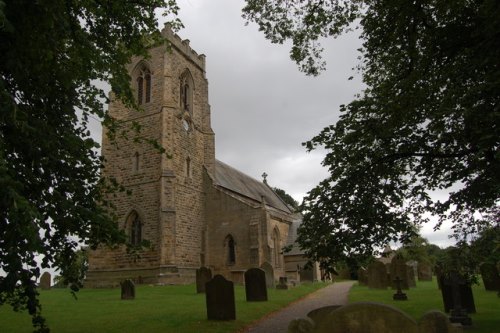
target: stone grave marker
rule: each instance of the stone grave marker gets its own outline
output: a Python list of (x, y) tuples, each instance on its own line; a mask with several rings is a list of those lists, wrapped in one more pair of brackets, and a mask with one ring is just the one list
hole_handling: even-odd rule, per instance
[(131, 300), (135, 299), (135, 286), (132, 280), (131, 279), (127, 279), (121, 282), (120, 281), (121, 289), (121, 299), (124, 300)]
[(421, 281), (432, 281), (432, 268), (430, 264), (426, 262), (419, 262), (418, 265), (417, 269), (418, 271), (418, 280)]
[(495, 265), (491, 263), (484, 263), (480, 265), (480, 270), (484, 286), (487, 291), (498, 291), (500, 287), (500, 277), (496, 265)]
[(196, 270), (196, 287), (197, 293), (205, 293), (205, 284), (212, 279), (212, 273), (210, 269), (206, 267), (200, 267), (200, 268)]
[(442, 268), (439, 266), (435, 266), (434, 269), (436, 276), (438, 284), (438, 288), (441, 289), (442, 289), (442, 283), (443, 277)]
[(395, 278), (394, 283), (395, 283), (397, 288), (397, 292), (394, 294), (393, 295), (393, 300), (408, 300), (407, 295), (401, 291), (401, 285), (402, 279), (398, 277)]
[(367, 271), (365, 268), (361, 267), (358, 270), (358, 283), (361, 285), (367, 285), (368, 281)]
[(245, 272), (244, 276), (245, 280), (245, 286), (246, 300), (250, 302), (253, 301), (268, 301), (265, 273), (262, 269), (258, 268), (251, 268)]
[(313, 270), (309, 267), (304, 268), (304, 266), (299, 272), (299, 277), (301, 282), (312, 282), (314, 281), (314, 277)]
[(260, 268), (265, 272), (266, 280), (266, 287), (269, 288), (274, 288), (275, 284), (274, 275), (274, 270), (272, 266), (269, 262), (268, 263), (267, 261), (263, 263)]
[[(398, 276), (401, 280), (401, 288), (407, 290), (409, 289), (409, 282), (412, 268), (407, 265), (405, 260), (396, 256), (391, 260), (390, 275), (393, 280)], [(393, 290), (397, 288), (394, 282), (391, 285)]]
[(236, 318), (234, 287), (233, 282), (227, 280), (221, 275), (215, 275), (214, 278), (206, 283), (206, 298), (207, 316), (208, 320), (235, 320)]
[(415, 268), (412, 266), (407, 265), (408, 287), (412, 288), (416, 287), (416, 276), (414, 272), (415, 272)]
[(459, 323), (465, 326), (469, 326), (472, 325), (472, 320), (467, 314), (467, 304), (463, 308), (462, 301), (462, 294), (460, 288), (461, 285), (465, 285), (465, 281), (459, 274), (455, 273), (451, 273), (448, 281), (451, 288), (452, 298), (453, 302), (453, 306), (450, 312), (450, 322), (455, 323)]
[(287, 277), (281, 277), (280, 276), (278, 286), (277, 284), (276, 289), (288, 290), (288, 284)]
[(51, 287), (51, 274), (48, 272), (44, 272), (40, 278), (40, 282), (39, 285), (42, 290), (49, 290)]
[(418, 323), (413, 318), (396, 308), (388, 305), (372, 302), (356, 302), (336, 308), (331, 306), (321, 308), (311, 311), (308, 315), (314, 322), (304, 319), (296, 319), (291, 321), (288, 327), (288, 333), (344, 333), (348, 332), (357, 333), (450, 333), (455, 333), (462, 332), (461, 327), (451, 324), (443, 313), (433, 311), (425, 314)]
[(388, 286), (387, 271), (385, 266), (382, 262), (378, 261), (374, 261), (368, 266), (367, 273), (368, 288), (381, 289), (386, 289)]
[(458, 292), (461, 308), (465, 309), (469, 313), (475, 313), (476, 311), (471, 286), (463, 281), (460, 276), (453, 279), (454, 273), (450, 273), (450, 277), (447, 278), (443, 273), (441, 276), (441, 290), (445, 311), (449, 313), (454, 306), (454, 288), (453, 290), (454, 283), (457, 283), (458, 288)]

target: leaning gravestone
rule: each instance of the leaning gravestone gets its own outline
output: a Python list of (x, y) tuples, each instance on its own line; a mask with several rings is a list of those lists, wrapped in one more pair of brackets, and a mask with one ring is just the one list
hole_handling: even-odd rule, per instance
[(196, 270), (196, 285), (197, 293), (204, 293), (205, 291), (205, 284), (212, 279), (212, 273), (210, 269), (206, 267), (200, 267), (200, 268)]
[(265, 272), (266, 280), (266, 287), (269, 288), (274, 288), (275, 284), (274, 277), (274, 270), (272, 266), (269, 262), (264, 262), (261, 266), (260, 268)]
[(419, 262), (418, 265), (417, 269), (418, 271), (418, 280), (421, 281), (432, 281), (432, 268), (430, 264), (426, 262)]
[[(409, 282), (412, 268), (407, 265), (404, 259), (398, 257), (394, 257), (391, 262), (390, 272), (390, 276), (393, 281), (398, 278), (402, 279), (401, 280), (401, 289), (409, 290)], [(391, 285), (393, 289), (397, 289), (396, 283), (395, 285), (394, 281)]]
[[(459, 294), (461, 308), (465, 309), (469, 313), (476, 313), (475, 305), (473, 296), (471, 286), (463, 281), (460, 276), (455, 279), (447, 277), (442, 273), (440, 277), (441, 281), (441, 291), (445, 310), (448, 314), (454, 307), (454, 292), (454, 283), (457, 283), (457, 291)], [(453, 273), (450, 273), (451, 277), (453, 277)]]
[(244, 276), (245, 280), (245, 284), (246, 300), (250, 302), (253, 301), (268, 301), (267, 292), (266, 281), (265, 277), (265, 273), (262, 269), (258, 268), (251, 268), (245, 272)]
[(480, 265), (480, 270), (484, 286), (487, 291), (498, 291), (500, 287), (500, 277), (496, 265), (495, 265), (491, 263), (484, 263)]
[(43, 290), (49, 290), (51, 287), (51, 274), (48, 272), (44, 272), (41, 277), (40, 280), (40, 288)]
[(386, 268), (382, 262), (378, 261), (374, 261), (368, 266), (367, 273), (368, 288), (381, 289), (386, 289), (388, 285), (388, 280)]
[(208, 320), (235, 320), (236, 318), (234, 288), (233, 282), (227, 280), (221, 275), (216, 275), (213, 279), (206, 283), (206, 298), (207, 316)]
[(135, 299), (135, 286), (132, 280), (128, 279), (126, 280), (125, 280), (120, 283), (121, 287), (121, 299), (124, 300), (131, 300)]

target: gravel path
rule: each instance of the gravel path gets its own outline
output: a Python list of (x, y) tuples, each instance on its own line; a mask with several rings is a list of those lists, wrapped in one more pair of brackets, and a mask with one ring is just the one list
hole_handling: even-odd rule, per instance
[(322, 307), (332, 305), (343, 305), (347, 304), (347, 300), (348, 292), (355, 281), (344, 281), (342, 282), (336, 282), (329, 286), (321, 289), (290, 305), (266, 317), (244, 330), (243, 332), (252, 333), (286, 333), (290, 321), (297, 318), (306, 318), (309, 311)]

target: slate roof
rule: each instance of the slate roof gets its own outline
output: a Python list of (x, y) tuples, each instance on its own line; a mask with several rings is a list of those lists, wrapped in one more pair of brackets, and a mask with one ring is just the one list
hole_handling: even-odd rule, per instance
[(262, 198), (263, 196), (267, 205), (287, 213), (292, 213), (288, 207), (276, 194), (268, 185), (249, 176), (222, 162), (216, 159), (215, 170), (215, 184), (230, 191), (254, 200), (258, 202), (262, 202)]

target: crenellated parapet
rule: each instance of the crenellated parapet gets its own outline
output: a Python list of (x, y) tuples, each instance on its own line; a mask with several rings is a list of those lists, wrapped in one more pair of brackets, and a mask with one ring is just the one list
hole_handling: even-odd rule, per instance
[(172, 47), (174, 47), (199, 67), (205, 72), (205, 60), (206, 58), (204, 54), (199, 54), (194, 50), (190, 46), (190, 41), (187, 39), (183, 39), (172, 30), (170, 24), (166, 23), (164, 27), (161, 32), (162, 36), (166, 38), (170, 42)]

